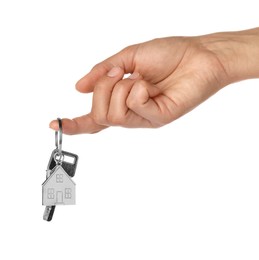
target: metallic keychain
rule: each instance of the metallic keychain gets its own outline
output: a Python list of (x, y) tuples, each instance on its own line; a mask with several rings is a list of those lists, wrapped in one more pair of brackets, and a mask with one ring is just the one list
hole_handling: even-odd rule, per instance
[(62, 120), (58, 117), (59, 130), (55, 132), (55, 143), (56, 147), (53, 151), (50, 158), (47, 168), (46, 173), (46, 179), (42, 185), (42, 205), (46, 206), (43, 217), (43, 219), (47, 221), (51, 221), (55, 210), (56, 205), (75, 205), (76, 186), (75, 182), (70, 178), (74, 177), (77, 165), (78, 160), (78, 156), (75, 154), (67, 152), (62, 150)]

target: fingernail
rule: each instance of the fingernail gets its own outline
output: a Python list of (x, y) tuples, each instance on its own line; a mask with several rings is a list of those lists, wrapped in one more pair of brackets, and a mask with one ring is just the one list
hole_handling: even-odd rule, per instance
[(140, 74), (137, 72), (132, 73), (128, 78), (131, 79), (137, 79), (138, 78)]
[(119, 75), (120, 74), (122, 69), (119, 67), (113, 67), (107, 74), (107, 76), (111, 77), (115, 77)]

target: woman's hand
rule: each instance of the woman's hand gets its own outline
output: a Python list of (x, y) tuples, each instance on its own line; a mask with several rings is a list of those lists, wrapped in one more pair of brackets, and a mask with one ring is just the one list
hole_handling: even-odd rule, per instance
[[(235, 81), (253, 77), (259, 77), (259, 52), (258, 29), (232, 33), (221, 33), (195, 37), (172, 37), (157, 39), (147, 42), (127, 47), (120, 52), (98, 64), (75, 85), (78, 91), (85, 93), (93, 92), (92, 109), (90, 113), (73, 119), (63, 119), (63, 132), (67, 134), (94, 133), (111, 126), (119, 126), (132, 128), (143, 127), (153, 128), (160, 127), (173, 121), (193, 109), (223, 87)], [(52, 121), (50, 127), (57, 130), (58, 126), (56, 121)], [(128, 78), (124, 78), (124, 74), (131, 74)]]

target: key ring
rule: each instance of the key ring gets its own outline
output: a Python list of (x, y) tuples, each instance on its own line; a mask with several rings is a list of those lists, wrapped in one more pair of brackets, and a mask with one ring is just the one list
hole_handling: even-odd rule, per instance
[(61, 156), (62, 154), (62, 120), (59, 118), (57, 118), (59, 126), (59, 130), (57, 131), (55, 131), (55, 144), (58, 151), (58, 155)]
[(64, 159), (64, 155), (62, 153), (60, 154), (57, 152), (56, 152), (53, 157), (55, 162), (56, 162), (57, 165), (62, 165), (62, 163)]

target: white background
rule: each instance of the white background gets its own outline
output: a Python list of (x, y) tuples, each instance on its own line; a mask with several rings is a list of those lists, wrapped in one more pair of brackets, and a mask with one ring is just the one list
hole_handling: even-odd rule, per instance
[(77, 172), (74, 179), (77, 184), (77, 206), (57, 207), (52, 223), (43, 221), (42, 216), (44, 208), (41, 204), (41, 184), (45, 178), (45, 171), (51, 152), (54, 148), (54, 132), (48, 129), (49, 121), (57, 117), (73, 117), (87, 113), (91, 106), (91, 96), (78, 93), (74, 88), (74, 83), (97, 63), (128, 45), (160, 37), (175, 35), (199, 35), (218, 31), (239, 30), (259, 26), (257, 1), (180, 1), (151, 0), (147, 1), (66, 1), (25, 1), (0, 0), (0, 99), (1, 130), (0, 143), (1, 152), (0, 223), (0, 259), (75, 259), (79, 260), (120, 259), (200, 259), (259, 259), (259, 101), (259, 80), (250, 80), (234, 84), (224, 89), (190, 113), (170, 125), (157, 130), (112, 128), (94, 135), (64, 136), (63, 148), (80, 156)]

